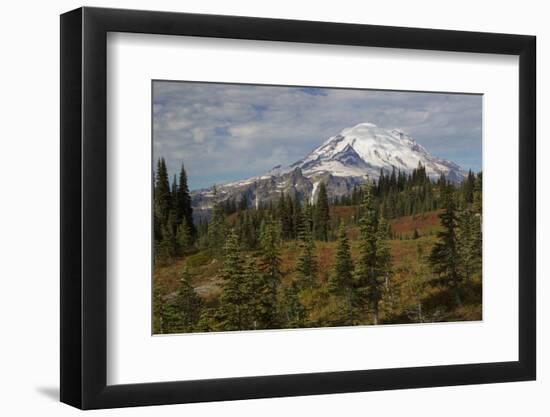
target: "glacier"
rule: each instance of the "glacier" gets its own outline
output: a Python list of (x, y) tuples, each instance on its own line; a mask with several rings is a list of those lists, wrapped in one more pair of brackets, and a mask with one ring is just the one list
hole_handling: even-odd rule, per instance
[(231, 198), (238, 200), (246, 198), (252, 206), (258, 206), (260, 202), (276, 201), (282, 192), (302, 200), (306, 198), (313, 199), (316, 189), (321, 182), (325, 183), (329, 198), (349, 194), (356, 185), (363, 183), (367, 179), (378, 179), (381, 171), (390, 173), (394, 170), (409, 173), (420, 164), (425, 167), (427, 175), (434, 181), (443, 174), (449, 181), (460, 182), (466, 177), (466, 172), (456, 163), (432, 155), (409, 135), (400, 129), (390, 129), (382, 128), (371, 122), (365, 122), (344, 129), (339, 133), (327, 139), (305, 157), (287, 166), (278, 165), (265, 174), (216, 186), (216, 194), (209, 189), (191, 191), (193, 206), (199, 210), (209, 210), (215, 202)]

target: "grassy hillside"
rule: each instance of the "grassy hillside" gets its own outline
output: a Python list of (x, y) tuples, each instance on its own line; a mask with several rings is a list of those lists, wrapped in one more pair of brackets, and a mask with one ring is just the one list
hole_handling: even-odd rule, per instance
[[(385, 292), (381, 308), (381, 323), (400, 323), (475, 320), (481, 320), (481, 277), (475, 278), (466, 284), (462, 308), (458, 308), (449, 289), (442, 289), (429, 283), (430, 274), (427, 270), (426, 259), (437, 239), (436, 235), (440, 227), (439, 211), (431, 211), (423, 214), (401, 217), (391, 221), (392, 238), (389, 242), (392, 259), (392, 280), (385, 285)], [(221, 287), (220, 271), (223, 263), (207, 248), (176, 260), (168, 266), (157, 267), (154, 272), (155, 286), (162, 286), (170, 293), (177, 289), (182, 270), (186, 268), (191, 277), (191, 284), (206, 304), (213, 307), (217, 305)], [(328, 292), (326, 284), (334, 268), (336, 241), (323, 242), (315, 241), (316, 255), (318, 265), (317, 286), (303, 293), (301, 301), (306, 308), (309, 322), (313, 327), (324, 326), (334, 322), (331, 318), (336, 314), (338, 307), (336, 299)], [(352, 257), (355, 261), (359, 255), (358, 228), (353, 221), (357, 211), (357, 206), (331, 206), (331, 219), (335, 224), (341, 221), (348, 225), (347, 232), (351, 246)], [(298, 251), (296, 241), (285, 241), (283, 245), (281, 255), (282, 289), (288, 286), (296, 277), (295, 269)]]

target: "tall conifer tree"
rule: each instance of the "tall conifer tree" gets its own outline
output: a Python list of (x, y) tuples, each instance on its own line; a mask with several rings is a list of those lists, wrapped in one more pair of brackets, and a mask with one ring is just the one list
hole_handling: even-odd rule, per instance
[(461, 294), (461, 286), (463, 278), (460, 269), (460, 261), (459, 250), (457, 240), (457, 222), (456, 205), (453, 194), (452, 184), (447, 184), (444, 182), (441, 184), (443, 197), (443, 207), (444, 211), (439, 215), (443, 230), (437, 233), (438, 240), (432, 249), (429, 259), (430, 264), (437, 275), (439, 284), (449, 286), (454, 290), (456, 302), (458, 306), (462, 306)]
[[(361, 207), (362, 215), (360, 221), (360, 254), (357, 263), (357, 268), (356, 273), (361, 295), (365, 301), (373, 316), (373, 324), (378, 324), (379, 320), (379, 304), (382, 295), (381, 290), (381, 283), (377, 274), (377, 221), (370, 182), (367, 180), (363, 188), (363, 201)], [(396, 187), (395, 169), (392, 173), (391, 181)]]
[(319, 186), (319, 192), (316, 205), (315, 206), (315, 217), (314, 221), (315, 227), (315, 237), (319, 240), (328, 241), (330, 216), (329, 211), (329, 205), (327, 193), (325, 184), (322, 182)]
[(260, 246), (261, 268), (264, 275), (271, 289), (271, 302), (274, 307), (276, 306), (277, 289), (281, 278), (281, 246), (281, 236), (282, 232), (280, 223), (268, 218), (268, 220), (263, 223), (260, 232)]
[(191, 284), (191, 277), (186, 268), (182, 272), (178, 290), (173, 300), (173, 304), (177, 321), (177, 331), (182, 332), (192, 332), (197, 330), (197, 325), (201, 315), (202, 301)]
[(355, 288), (356, 288), (353, 276), (354, 267), (351, 255), (349, 242), (347, 236), (345, 227), (342, 222), (339, 227), (338, 242), (336, 252), (334, 272), (329, 279), (329, 287), (331, 291), (339, 296), (343, 299), (345, 307), (344, 314), (346, 318), (344, 323), (348, 325), (354, 324), (355, 320), (355, 316), (354, 312), (355, 306), (355, 297), (356, 299)]
[(177, 199), (177, 215), (178, 223), (186, 222), (190, 233), (192, 237), (196, 235), (196, 229), (193, 218), (193, 214), (192, 203), (189, 191), (187, 174), (185, 170), (183, 163), (180, 169), (176, 201)]
[(241, 330), (245, 328), (246, 322), (246, 300), (243, 293), (243, 260), (241, 255), (237, 236), (232, 228), (227, 236), (227, 238), (224, 249), (225, 253), (224, 262), (222, 272), (222, 291), (220, 295), (220, 304), (217, 315), (220, 330)]
[(312, 233), (312, 214), (311, 205), (306, 201), (302, 214), (302, 219), (299, 234), (299, 254), (297, 262), (296, 269), (300, 277), (300, 282), (302, 286), (311, 287), (315, 284), (315, 279), (317, 271), (317, 264), (315, 254), (315, 245)]

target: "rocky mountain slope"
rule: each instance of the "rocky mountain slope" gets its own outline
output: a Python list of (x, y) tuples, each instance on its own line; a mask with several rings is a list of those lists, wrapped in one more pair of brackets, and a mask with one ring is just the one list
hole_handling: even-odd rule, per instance
[(243, 198), (247, 199), (250, 206), (257, 206), (262, 202), (278, 199), (282, 192), (304, 199), (308, 198), (314, 201), (320, 182), (325, 183), (329, 197), (339, 196), (349, 194), (355, 185), (360, 184), (367, 178), (378, 179), (381, 169), (390, 174), (394, 168), (403, 172), (409, 172), (418, 167), (419, 163), (425, 167), (427, 175), (436, 180), (443, 173), (450, 181), (459, 182), (466, 176), (464, 170), (455, 163), (433, 156), (410, 136), (396, 128), (391, 130), (380, 128), (371, 123), (362, 123), (343, 130), (338, 134), (329, 138), (304, 158), (288, 166), (277, 166), (264, 175), (243, 180), (219, 185), (212, 189), (206, 189), (191, 191), (193, 206), (198, 210), (208, 210), (217, 201), (222, 201), (228, 198), (235, 198), (238, 202)]

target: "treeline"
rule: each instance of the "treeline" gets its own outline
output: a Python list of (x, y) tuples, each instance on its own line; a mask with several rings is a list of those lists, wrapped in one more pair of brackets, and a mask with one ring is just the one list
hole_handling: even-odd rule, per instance
[[(449, 183), (443, 175), (434, 183), (427, 174), (425, 167), (419, 163), (418, 167), (408, 174), (394, 168), (390, 174), (381, 169), (378, 181), (373, 183), (373, 193), (380, 209), (385, 218), (390, 219), (409, 215), (413, 215), (435, 210), (442, 208), (444, 198), (441, 190)], [(464, 181), (457, 185), (453, 191), (456, 195), (457, 203), (461, 209), (472, 203), (474, 189), (476, 181), (481, 183), (481, 173), (476, 176), (470, 169)], [(335, 205), (354, 206), (359, 205), (363, 198), (361, 187), (355, 186), (350, 195), (335, 198), (331, 203)]]
[(315, 215), (311, 205), (306, 203), (302, 209), (297, 228), (297, 259), (294, 272), (295, 278), (289, 283), (282, 285), (281, 257), (283, 241), (283, 229), (281, 220), (270, 218), (262, 220), (258, 237), (258, 250), (253, 252), (244, 249), (236, 229), (229, 226), (220, 207), (215, 207), (209, 230), (211, 249), (223, 262), (221, 269), (222, 289), (215, 306), (207, 306), (190, 285), (189, 271), (183, 270), (179, 289), (172, 295), (164, 293), (160, 285), (155, 287), (155, 332), (162, 333), (201, 331), (246, 330), (325, 326), (330, 324), (312, 319), (308, 314), (308, 306), (303, 301), (304, 296), (320, 290), (338, 301), (338, 311), (330, 320), (332, 325), (347, 325), (363, 323), (368, 320), (374, 324), (379, 324), (379, 306), (384, 294), (383, 287), (392, 276), (391, 257), (387, 241), (389, 228), (388, 224), (378, 213), (375, 206), (370, 184), (365, 184), (363, 193), (362, 214), (360, 221), (360, 255), (355, 264), (352, 260), (350, 247), (344, 224), (340, 226), (334, 270), (327, 285), (320, 282), (313, 224)]
[[(264, 203), (257, 208), (248, 208), (245, 195), (238, 201), (232, 197), (220, 202), (213, 208), (210, 219), (200, 219), (197, 227), (198, 231), (197, 239), (199, 248), (211, 247), (210, 239), (217, 239), (223, 232), (208, 230), (218, 227), (221, 217), (228, 217), (245, 249), (257, 250), (259, 242), (258, 238), (262, 222), (269, 218), (281, 222), (283, 240), (297, 240), (300, 221), (303, 211), (310, 211), (314, 240), (329, 241), (337, 240), (338, 226), (342, 220), (347, 225), (358, 225), (363, 214), (361, 204), (364, 199), (364, 187), (355, 186), (350, 195), (329, 200), (325, 184), (321, 182), (316, 200), (312, 205), (307, 197), (302, 203), (295, 195), (282, 193), (277, 201)], [(447, 181), (443, 175), (436, 181), (432, 181), (427, 175), (424, 167), (419, 164), (418, 168), (407, 174), (395, 170), (389, 175), (381, 171), (379, 180), (370, 182), (371, 194), (378, 214), (389, 220), (399, 217), (419, 214), (443, 208), (446, 191), (451, 193), (458, 209), (462, 210), (473, 204), (474, 188), (481, 188), (482, 177), (469, 171), (464, 181), (458, 184)], [(345, 219), (330, 215), (330, 206), (354, 206), (352, 217)], [(418, 231), (413, 231), (412, 239), (418, 237)]]
[(298, 197), (282, 193), (277, 201), (263, 204), (253, 209), (247, 209), (227, 210), (228, 207), (234, 207), (234, 203), (226, 203), (235, 200), (229, 199), (215, 204), (210, 215), (210, 219), (200, 219), (198, 223), (198, 248), (212, 248), (219, 249), (220, 237), (224, 235), (225, 230), (221, 223), (228, 222), (235, 230), (241, 243), (246, 249), (254, 250), (259, 248), (259, 237), (262, 224), (271, 220), (279, 222), (281, 229), (281, 239), (285, 241), (298, 239), (303, 216), (308, 217), (311, 225), (311, 232), (315, 240), (327, 241), (334, 239), (335, 225), (333, 221), (331, 223), (329, 201), (325, 184), (320, 184), (317, 199), (313, 205), (307, 197), (302, 203)]

